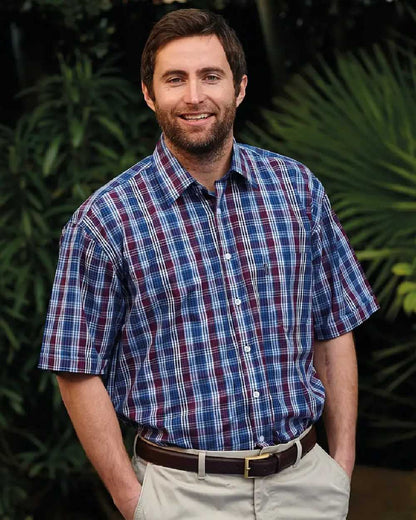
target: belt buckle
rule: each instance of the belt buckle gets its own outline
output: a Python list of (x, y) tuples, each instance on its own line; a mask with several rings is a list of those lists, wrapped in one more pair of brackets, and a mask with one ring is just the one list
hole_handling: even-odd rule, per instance
[(250, 467), (250, 461), (264, 459), (269, 458), (271, 454), (270, 453), (266, 453), (261, 455), (251, 457), (247, 457), (243, 460), (245, 461), (244, 468), (244, 478), (255, 478), (255, 476), (251, 476), (249, 475)]

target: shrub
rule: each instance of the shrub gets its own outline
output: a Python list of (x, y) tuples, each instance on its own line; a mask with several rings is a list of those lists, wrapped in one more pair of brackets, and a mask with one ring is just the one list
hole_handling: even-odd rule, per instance
[[(363, 365), (368, 364), (362, 382), (361, 416), (370, 422), (373, 438), (378, 444), (403, 442), (416, 437), (416, 404), (413, 398), (416, 390), (416, 332), (415, 328), (416, 192), (416, 58), (412, 44), (405, 48), (390, 43), (384, 51), (379, 45), (372, 50), (337, 56), (334, 69), (322, 61), (318, 69), (310, 67), (294, 78), (281, 98), (274, 100), (275, 110), (263, 110), (263, 126), (248, 124), (244, 137), (249, 141), (297, 158), (308, 165), (324, 183), (336, 210), (357, 251), (358, 258), (365, 262), (366, 271), (389, 319), (397, 318), (396, 327), (384, 326), (391, 334), (381, 338), (374, 329), (374, 338), (368, 338), (361, 359)], [(416, 464), (414, 447), (406, 459)], [(400, 311), (403, 305), (410, 318), (405, 318)], [(374, 352), (369, 357), (372, 342)]]
[[(36, 512), (48, 501), (48, 518), (62, 518), (62, 500), (83, 481), (95, 482), (95, 477), (83, 454), (61, 403), (54, 376), (36, 369), (46, 311), (57, 258), (57, 247), (61, 228), (78, 205), (95, 189), (149, 153), (153, 148), (158, 131), (152, 115), (139, 100), (137, 89), (117, 76), (117, 71), (107, 64), (94, 70), (89, 59), (80, 54), (71, 67), (60, 57), (60, 74), (46, 78), (29, 92), (38, 96), (38, 104), (32, 112), (22, 117), (13, 129), (0, 127), (0, 197), (3, 210), (0, 221), (0, 291), (1, 295), (0, 350), (3, 361), (0, 368), (0, 461), (2, 484), (0, 494), (0, 517), (16, 519)], [(95, 483), (91, 489), (99, 489)]]

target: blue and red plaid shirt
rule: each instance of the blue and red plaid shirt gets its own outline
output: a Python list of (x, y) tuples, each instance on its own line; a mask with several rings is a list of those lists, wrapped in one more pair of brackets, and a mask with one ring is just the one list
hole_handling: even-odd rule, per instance
[(300, 163), (277, 154), (235, 143), (229, 173), (216, 183), (215, 195), (197, 183), (168, 150), (162, 138), (153, 153), (100, 189), (81, 206), (64, 229), (39, 366), (44, 369), (102, 375), (118, 416), (135, 423), (143, 436), (156, 443), (207, 450), (241, 450), (287, 441), (297, 436), (321, 415), (326, 395), (313, 367), (313, 341), (334, 338), (355, 328), (379, 307), (319, 181)]

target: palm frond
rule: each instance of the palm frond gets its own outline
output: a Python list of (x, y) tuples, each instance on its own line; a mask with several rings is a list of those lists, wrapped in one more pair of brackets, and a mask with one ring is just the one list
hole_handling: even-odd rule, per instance
[(365, 267), (378, 291), (378, 296), (387, 312), (397, 308), (394, 297), (400, 278), (394, 277), (395, 283), (386, 284), (393, 263), (412, 260), (416, 252), (409, 244), (416, 234), (416, 54), (391, 42), (385, 49), (376, 45), (371, 51), (362, 50), (352, 54), (338, 55), (334, 69), (321, 60), (318, 68), (308, 67), (302, 74), (295, 76), (282, 97), (274, 100), (274, 110), (263, 110), (264, 126), (249, 124), (243, 133), (244, 138), (254, 145), (266, 147), (305, 162), (323, 182), (359, 256), (366, 261)]

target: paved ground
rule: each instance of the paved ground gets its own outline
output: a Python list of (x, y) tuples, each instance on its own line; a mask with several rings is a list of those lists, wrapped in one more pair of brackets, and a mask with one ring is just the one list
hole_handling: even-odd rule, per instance
[(361, 466), (357, 466), (354, 472), (352, 483), (352, 492), (348, 520), (416, 520), (416, 471), (409, 472)]

